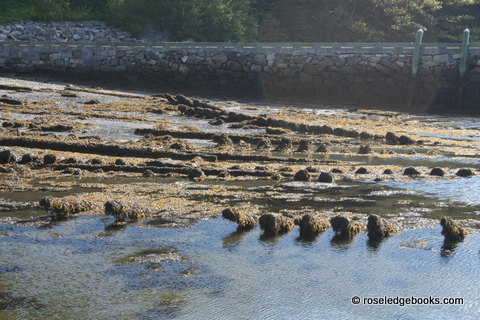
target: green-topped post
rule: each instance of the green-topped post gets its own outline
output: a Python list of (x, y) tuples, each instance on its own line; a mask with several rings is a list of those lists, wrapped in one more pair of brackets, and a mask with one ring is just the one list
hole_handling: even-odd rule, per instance
[(462, 42), (461, 51), (460, 65), (459, 72), (460, 78), (463, 78), (464, 75), (466, 70), (466, 62), (468, 54), (469, 41), (469, 37), (470, 33), (469, 29), (465, 29), (463, 33), (463, 38)]
[(424, 31), (421, 29), (419, 29), (416, 34), (416, 37), (414, 50), (412, 62), (412, 75), (414, 78), (417, 74), (419, 62), (420, 51), (422, 43), (423, 35)]
[(457, 86), (458, 92), (457, 107), (462, 109), (463, 105), (464, 87), (464, 82), (466, 67), (466, 63), (468, 55), (469, 41), (470, 32), (469, 29), (465, 29), (463, 33), (463, 36), (461, 48), (461, 53), (459, 69), (458, 88)]
[(414, 94), (416, 78), (418, 70), (420, 51), (422, 43), (423, 35), (424, 31), (421, 29), (419, 29), (416, 34), (415, 44), (412, 61), (411, 79), (410, 84), (410, 88), (408, 100), (408, 107), (411, 107)]

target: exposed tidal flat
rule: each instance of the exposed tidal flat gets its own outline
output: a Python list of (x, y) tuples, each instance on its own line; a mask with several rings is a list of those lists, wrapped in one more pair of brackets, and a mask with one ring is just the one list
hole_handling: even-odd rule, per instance
[[(473, 117), (424, 115), (392, 111), (309, 104), (288, 104), (222, 100), (193, 96), (106, 88), (30, 79), (1, 78), (0, 85), (0, 253), (0, 319), (344, 319), (384, 318), (389, 319), (477, 319), (480, 312), (478, 281), (480, 201), (476, 191), (479, 186), (478, 161), (480, 142), (479, 120)], [(345, 237), (329, 227), (310, 237), (302, 237), (299, 223), (280, 234), (269, 234), (259, 226), (248, 229), (222, 218), (222, 211), (229, 209), (258, 218), (269, 213), (297, 222), (308, 215), (330, 223), (331, 218), (340, 216), (360, 227), (360, 231)], [(377, 215), (402, 231), (373, 242), (366, 229), (369, 215)], [(368, 299), (380, 297), (440, 298), (441, 304), (365, 305)], [(443, 237), (440, 219), (448, 215), (468, 236), (454, 242)], [(461, 298), (463, 303), (444, 304), (443, 298)], [(351, 302), (356, 295), (362, 300), (357, 306)]]

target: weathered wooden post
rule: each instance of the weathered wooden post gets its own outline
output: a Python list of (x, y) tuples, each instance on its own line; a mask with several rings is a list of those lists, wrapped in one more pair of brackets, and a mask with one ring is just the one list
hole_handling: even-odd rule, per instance
[(410, 108), (412, 104), (415, 88), (416, 80), (418, 69), (420, 53), (421, 46), (422, 44), (422, 40), (424, 31), (421, 29), (419, 29), (416, 34), (416, 37), (414, 51), (412, 61), (412, 67), (411, 74), (410, 87), (408, 101), (408, 107)]
[(464, 88), (464, 83), (466, 67), (466, 63), (468, 55), (469, 39), (470, 32), (469, 29), (465, 29), (463, 33), (463, 36), (461, 48), (461, 53), (459, 69), (459, 76), (457, 84), (457, 95), (458, 93), (457, 106), (458, 108), (462, 108), (463, 106)]

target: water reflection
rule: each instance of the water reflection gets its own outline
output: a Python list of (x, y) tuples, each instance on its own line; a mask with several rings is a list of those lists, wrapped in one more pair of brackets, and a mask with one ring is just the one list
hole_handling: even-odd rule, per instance
[(446, 258), (452, 257), (454, 255), (459, 243), (464, 242), (462, 241), (454, 241), (446, 239), (445, 239), (442, 246), (441, 247), (440, 253), (441, 257)]
[(249, 231), (245, 229), (240, 226), (238, 226), (236, 230), (227, 236), (223, 238), (223, 247), (227, 248), (231, 248), (236, 246), (239, 245), (242, 240), (248, 232)]
[(348, 245), (352, 243), (354, 237), (352, 236), (345, 235), (338, 233), (331, 238), (331, 242), (332, 246), (341, 248), (345, 248), (349, 246)]
[(379, 249), (381, 244), (383, 240), (384, 239), (371, 239), (369, 238), (367, 242), (367, 246), (374, 251), (378, 250)]

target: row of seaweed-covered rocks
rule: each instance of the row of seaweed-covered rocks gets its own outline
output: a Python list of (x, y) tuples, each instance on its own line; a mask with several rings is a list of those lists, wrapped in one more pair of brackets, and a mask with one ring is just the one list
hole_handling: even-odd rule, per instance
[(24, 21), (7, 23), (0, 26), (0, 41), (31, 41), (80, 42), (134, 42), (143, 41), (132, 37), (130, 33), (116, 28), (112, 28), (102, 21), (80, 21), (76, 22), (68, 21), (38, 22), (26, 20)]

